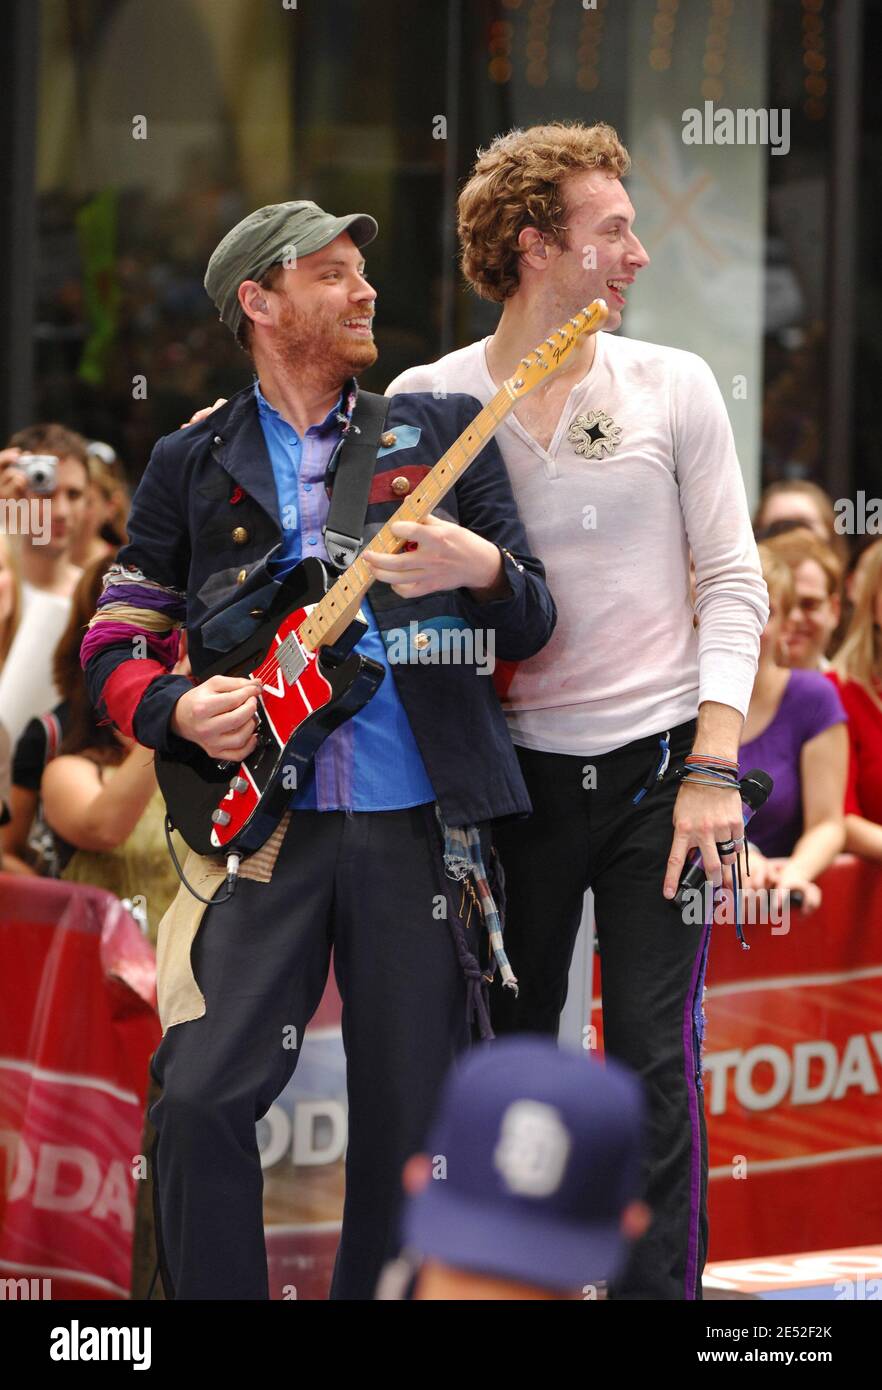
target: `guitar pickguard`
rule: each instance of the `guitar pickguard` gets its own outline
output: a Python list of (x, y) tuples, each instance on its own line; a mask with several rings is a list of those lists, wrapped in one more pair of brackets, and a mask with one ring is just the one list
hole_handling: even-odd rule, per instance
[[(303, 723), (332, 699), (332, 685), (321, 673), (318, 654), (305, 648), (297, 636), (297, 630), (315, 606), (311, 604), (293, 611), (280, 623), (271, 648), (263, 662), (246, 674), (260, 678), (263, 689), (258, 701), (261, 713), (261, 728), (274, 743), (277, 756), (272, 757), (272, 767), (267, 769), (267, 747), (265, 743), (240, 765), (230, 789), (218, 804), (218, 809), (230, 816), (228, 823), (214, 825), (211, 834), (212, 845), (221, 850), (239, 833), (258, 807), (266, 782), (267, 772), (285, 777), (286, 771), (276, 767), (278, 759)], [(296, 790), (297, 765), (292, 763), (289, 789)], [(279, 651), (285, 651), (285, 659), (280, 659)], [(244, 780), (247, 786), (238, 786)]]

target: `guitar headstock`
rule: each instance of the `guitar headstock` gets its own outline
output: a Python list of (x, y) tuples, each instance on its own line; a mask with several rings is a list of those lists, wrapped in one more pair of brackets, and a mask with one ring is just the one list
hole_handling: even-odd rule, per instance
[(577, 313), (521, 360), (515, 373), (504, 384), (515, 399), (524, 396), (565, 362), (575, 348), (577, 342), (584, 334), (598, 331), (603, 325), (608, 315), (608, 307), (604, 299), (598, 298)]

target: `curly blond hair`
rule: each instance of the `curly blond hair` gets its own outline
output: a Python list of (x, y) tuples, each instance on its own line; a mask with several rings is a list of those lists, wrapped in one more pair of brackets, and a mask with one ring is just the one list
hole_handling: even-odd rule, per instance
[(497, 136), (486, 150), (480, 150), (473, 170), (457, 201), (462, 274), (480, 297), (502, 304), (519, 286), (519, 261), (518, 236), (523, 227), (534, 226), (554, 245), (566, 246), (566, 207), (561, 184), (571, 175), (601, 168), (614, 177), (623, 177), (630, 170), (630, 156), (612, 126), (601, 122), (588, 127), (578, 122), (557, 122)]

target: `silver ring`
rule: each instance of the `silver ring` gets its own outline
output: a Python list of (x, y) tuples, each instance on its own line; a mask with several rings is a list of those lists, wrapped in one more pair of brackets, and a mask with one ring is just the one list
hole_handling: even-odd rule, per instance
[(721, 855), (734, 854), (738, 846), (743, 846), (744, 840), (737, 841), (733, 839), (728, 840), (717, 844), (717, 849)]

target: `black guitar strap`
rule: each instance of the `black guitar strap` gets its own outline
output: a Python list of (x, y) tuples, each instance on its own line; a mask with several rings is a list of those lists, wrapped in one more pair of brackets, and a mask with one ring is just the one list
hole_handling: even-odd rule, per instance
[(330, 560), (342, 571), (354, 561), (362, 547), (364, 526), (377, 451), (384, 428), (390, 401), (387, 397), (359, 389), (349, 429), (336, 456), (331, 476), (333, 487), (328, 517), (322, 533)]

